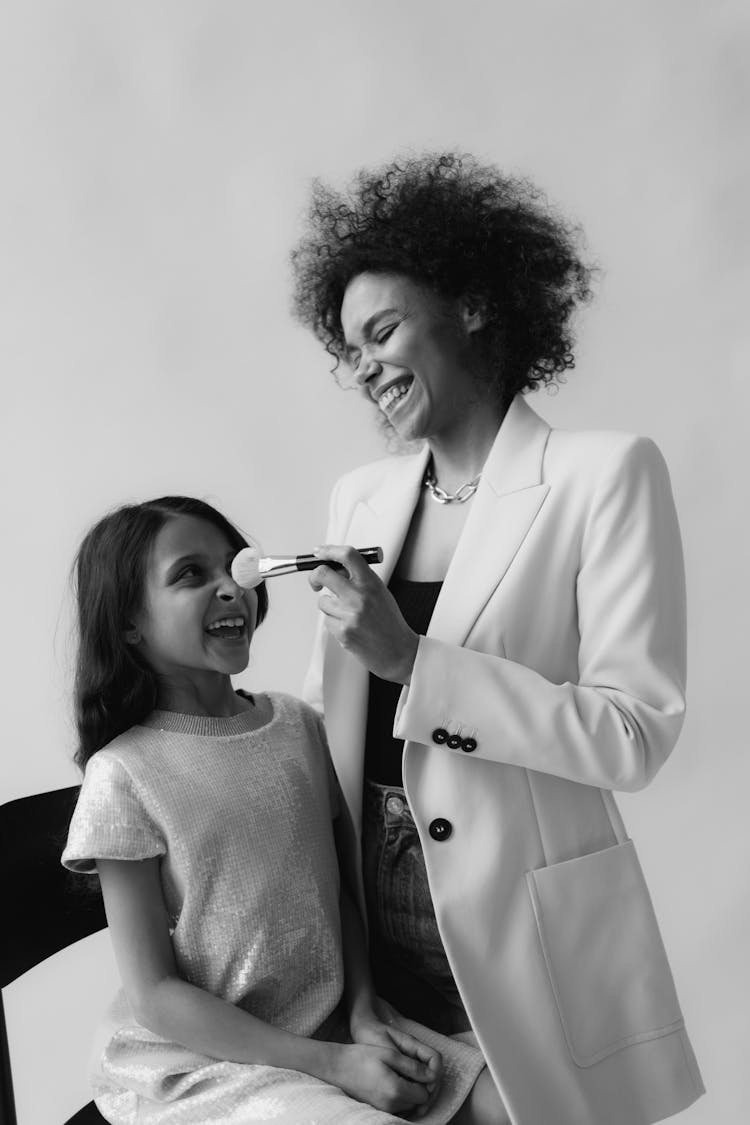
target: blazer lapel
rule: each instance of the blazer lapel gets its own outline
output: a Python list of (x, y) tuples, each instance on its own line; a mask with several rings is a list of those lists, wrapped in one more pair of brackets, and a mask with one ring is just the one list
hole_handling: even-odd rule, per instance
[(417, 455), (395, 459), (392, 463), (392, 472), (371, 497), (360, 502), (354, 510), (348, 533), (348, 541), (357, 546), (382, 546), (384, 556), (383, 563), (373, 567), (383, 581), (387, 584), (395, 568), (418, 500), (429, 455), (429, 449), (426, 445)]
[(549, 487), (542, 482), (542, 461), (550, 429), (531, 409), (522, 397), (517, 396), (507, 412), (490, 452), (468, 517), (455, 551), (429, 626), (428, 635), (459, 646), (464, 643), (481, 612), (508, 569), (543, 503)]

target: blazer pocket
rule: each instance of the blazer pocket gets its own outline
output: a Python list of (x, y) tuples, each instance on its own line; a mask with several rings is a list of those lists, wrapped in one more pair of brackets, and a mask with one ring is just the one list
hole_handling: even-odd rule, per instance
[(591, 854), (528, 872), (526, 877), (544, 958), (570, 1053), (577, 1066), (586, 1067), (631, 1044), (666, 1035), (683, 1026), (683, 1019), (651, 900), (632, 840)]

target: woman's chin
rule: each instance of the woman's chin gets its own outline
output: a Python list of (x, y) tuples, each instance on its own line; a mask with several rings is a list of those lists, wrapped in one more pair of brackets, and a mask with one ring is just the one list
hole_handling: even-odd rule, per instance
[(419, 418), (411, 411), (405, 410), (401, 412), (397, 409), (388, 415), (380, 410), (381, 424), (386, 432), (393, 435), (401, 443), (408, 444), (424, 440), (425, 436), (424, 427)]

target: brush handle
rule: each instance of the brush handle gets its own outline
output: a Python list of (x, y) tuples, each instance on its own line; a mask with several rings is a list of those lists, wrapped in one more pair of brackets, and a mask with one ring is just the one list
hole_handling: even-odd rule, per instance
[[(342, 565), (329, 560), (326, 560), (311, 554), (304, 554), (295, 557), (295, 566), (298, 571), (309, 570), (315, 569), (319, 565), (325, 564), (335, 569), (343, 569)], [(368, 564), (373, 564), (383, 562), (383, 552), (381, 547), (372, 547), (370, 548), (357, 549), (358, 553)]]
[[(232, 562), (232, 574), (235, 581), (245, 589), (251, 589), (267, 579), (286, 574), (312, 570), (324, 563), (336, 569), (344, 569), (339, 563), (309, 554), (277, 557), (271, 556), (259, 557), (257, 545), (240, 550)], [(380, 547), (362, 549), (358, 552), (365, 561), (370, 564), (382, 562), (384, 553)]]

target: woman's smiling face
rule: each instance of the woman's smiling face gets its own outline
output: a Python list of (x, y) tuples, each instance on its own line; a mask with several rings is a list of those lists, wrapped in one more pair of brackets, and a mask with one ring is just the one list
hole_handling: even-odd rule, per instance
[(257, 616), (257, 595), (238, 586), (232, 578), (229, 569), (236, 552), (222, 531), (206, 520), (190, 515), (179, 515), (168, 519), (155, 538), (147, 567), (143, 607), (135, 621), (140, 651), (159, 677), (192, 679), (197, 675), (232, 675), (243, 671), (249, 661), (249, 647)]
[(340, 310), (347, 359), (357, 383), (376, 404), (402, 439), (409, 441), (446, 435), (467, 410), (477, 405), (477, 386), (472, 370), (472, 334), (484, 325), (482, 316), (462, 299), (450, 300), (400, 274), (364, 272), (354, 277), (347, 287)]

